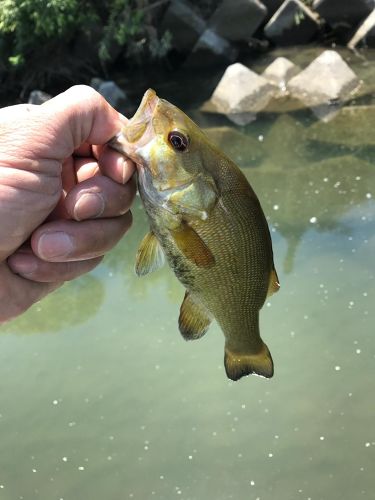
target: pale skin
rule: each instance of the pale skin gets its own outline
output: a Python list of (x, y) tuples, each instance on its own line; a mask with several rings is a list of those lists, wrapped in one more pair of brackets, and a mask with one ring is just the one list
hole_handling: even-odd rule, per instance
[(0, 323), (7, 321), (22, 313), (33, 304), (63, 284), (91, 270), (99, 264), (104, 254), (116, 244), (130, 227), (132, 219), (130, 209), (136, 190), (133, 174), (135, 170), (133, 162), (104, 145), (121, 129), (126, 120), (89, 86), (75, 86), (40, 106), (22, 105), (0, 109)]

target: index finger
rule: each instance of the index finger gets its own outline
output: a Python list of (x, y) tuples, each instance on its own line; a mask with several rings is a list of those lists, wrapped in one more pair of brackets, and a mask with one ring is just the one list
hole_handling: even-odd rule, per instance
[(65, 158), (69, 156), (85, 142), (92, 145), (97, 144), (105, 144), (121, 129), (123, 122), (123, 117), (97, 92), (89, 86), (77, 85), (60, 94), (39, 106), (39, 112), (46, 126), (43, 144), (38, 144), (37, 155), (47, 158), (51, 158), (51, 147), (54, 159)]

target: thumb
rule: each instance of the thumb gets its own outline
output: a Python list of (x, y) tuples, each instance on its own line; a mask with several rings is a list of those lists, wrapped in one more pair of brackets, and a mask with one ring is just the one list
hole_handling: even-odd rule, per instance
[(103, 144), (116, 134), (121, 127), (120, 115), (96, 91), (86, 86), (75, 86), (40, 106), (13, 106), (0, 110), (0, 217), (2, 221), (0, 228), (0, 262), (15, 251), (49, 215), (59, 201), (62, 193), (61, 170), (63, 162), (84, 142), (92, 144)]

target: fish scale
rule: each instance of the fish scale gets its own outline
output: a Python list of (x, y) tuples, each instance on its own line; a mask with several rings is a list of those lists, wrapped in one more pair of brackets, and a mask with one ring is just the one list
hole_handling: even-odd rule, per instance
[(224, 362), (227, 376), (234, 381), (253, 373), (269, 378), (273, 376), (273, 361), (267, 346), (261, 339), (259, 331), (259, 313), (268, 295), (278, 290), (279, 284), (273, 261), (272, 242), (266, 219), (256, 194), (239, 168), (206, 137), (196, 124), (180, 110), (168, 102), (157, 97), (154, 91), (148, 89), (135, 115), (109, 144), (137, 163), (139, 192), (150, 222), (151, 231), (142, 242), (137, 257), (136, 270), (139, 275), (144, 275), (161, 265), (160, 252), (154, 251), (160, 246), (170, 266), (187, 291), (180, 311), (179, 327), (184, 339), (191, 340), (200, 338), (207, 330), (212, 319), (216, 319), (225, 336), (225, 351)]

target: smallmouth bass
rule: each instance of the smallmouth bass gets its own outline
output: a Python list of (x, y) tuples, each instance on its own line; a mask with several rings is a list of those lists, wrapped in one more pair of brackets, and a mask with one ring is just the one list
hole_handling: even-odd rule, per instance
[(165, 258), (186, 290), (179, 317), (179, 330), (186, 340), (198, 339), (204, 335), (213, 319), (217, 321), (225, 336), (224, 366), (228, 377), (234, 381), (252, 373), (271, 378), (274, 371), (272, 357), (259, 332), (259, 313), (267, 296), (277, 291), (280, 286), (273, 260), (272, 244), (267, 222), (257, 197), (241, 170), (212, 143), (192, 120), (175, 106), (157, 96), (150, 88), (145, 94), (136, 113), (109, 145), (130, 158), (137, 164), (139, 192), (150, 222), (150, 231), (141, 242), (137, 255), (135, 269), (139, 276), (145, 275), (163, 265)]

